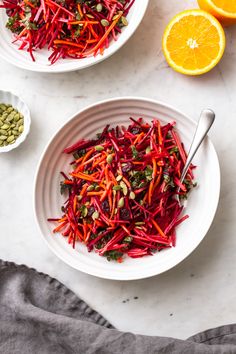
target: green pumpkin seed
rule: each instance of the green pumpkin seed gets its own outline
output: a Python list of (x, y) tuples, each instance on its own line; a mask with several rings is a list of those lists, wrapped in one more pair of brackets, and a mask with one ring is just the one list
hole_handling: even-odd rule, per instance
[(104, 149), (104, 147), (100, 145), (96, 145), (98, 146), (95, 146), (95, 150), (98, 151), (103, 151)]
[(23, 125), (21, 125), (22, 126), (19, 126), (18, 130), (21, 134), (22, 133), (24, 129)]
[(94, 19), (94, 16), (90, 14), (86, 14), (87, 17), (93, 19)]
[(102, 26), (106, 27), (110, 25), (109, 21), (105, 19), (102, 19), (101, 22)]
[(13, 123), (13, 124), (10, 125), (10, 128), (13, 128), (17, 126)]
[(123, 176), (122, 175), (118, 175), (116, 178), (116, 179), (118, 182), (122, 180)]
[(10, 144), (14, 144), (16, 140), (15, 139), (11, 142), (10, 143)]
[(131, 191), (129, 196), (131, 200), (134, 200), (136, 196), (134, 192), (132, 191)]
[(1, 117), (1, 118), (4, 122), (8, 116), (8, 113), (6, 112), (4, 112)]
[(2, 120), (0, 118), (0, 127), (4, 124)]
[(1, 135), (0, 138), (0, 140), (5, 141), (8, 137), (5, 135)]
[(4, 130), (0, 129), (0, 133), (1, 135), (5, 135), (6, 134), (6, 130)]
[(103, 8), (103, 7), (101, 3), (98, 3), (96, 6), (96, 11), (98, 12), (102, 12)]
[(18, 126), (23, 125), (23, 119), (21, 118), (17, 123)]
[(8, 131), (7, 132), (8, 136), (11, 136), (12, 135), (12, 131), (10, 130)]
[(118, 203), (118, 208), (120, 208), (124, 207), (124, 198), (123, 197), (121, 198), (120, 199)]
[(9, 114), (7, 118), (6, 117), (7, 122), (9, 122), (13, 121), (15, 113), (16, 112), (13, 112)]
[(113, 16), (112, 20), (114, 21), (115, 20), (120, 16), (117, 14), (114, 16)]
[(95, 186), (95, 191), (99, 191), (100, 190), (100, 186), (98, 185)]
[(88, 213), (88, 210), (86, 206), (84, 205), (82, 205), (81, 209), (81, 213), (82, 217), (86, 217)]
[(20, 118), (20, 114), (19, 113), (15, 113), (14, 118), (14, 122), (17, 122)]
[(95, 220), (99, 218), (99, 213), (100, 212), (96, 211), (92, 214), (92, 219)]
[(87, 190), (88, 192), (93, 191), (95, 187), (93, 186), (95, 185), (92, 185), (88, 186)]
[(113, 155), (109, 154), (111, 155), (108, 155), (106, 160), (108, 164), (111, 164), (113, 160)]
[(10, 128), (10, 125), (6, 124), (3, 124), (1, 127), (2, 130), (6, 130)]
[(121, 180), (120, 185), (121, 187), (124, 195), (126, 196), (128, 192), (128, 189), (126, 184), (122, 181)]
[(8, 109), (7, 107), (7, 112), (10, 113), (14, 111), (14, 109), (11, 105)]
[(116, 191), (120, 191), (122, 189), (120, 185), (115, 185), (114, 187), (113, 185), (113, 190)]
[(128, 236), (124, 238), (123, 241), (125, 243), (131, 243), (133, 239), (133, 237), (129, 236)]
[(16, 130), (13, 129), (12, 132), (15, 136), (18, 136), (20, 133)]
[(136, 226), (136, 228), (142, 230), (142, 227), (138, 226)]
[(0, 104), (0, 109), (1, 111), (5, 111), (7, 108), (5, 104)]
[(122, 16), (121, 19), (122, 24), (125, 26), (127, 26), (128, 25), (128, 21), (127, 21), (126, 17)]
[(12, 135), (7, 138), (7, 142), (10, 143), (15, 139), (14, 135)]

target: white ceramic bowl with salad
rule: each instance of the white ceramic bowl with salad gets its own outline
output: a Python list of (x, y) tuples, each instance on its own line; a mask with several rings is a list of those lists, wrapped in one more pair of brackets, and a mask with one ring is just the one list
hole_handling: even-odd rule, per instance
[(125, 256), (122, 263), (108, 260), (104, 257), (99, 256), (96, 251), (89, 252), (84, 244), (75, 241), (75, 249), (68, 243), (68, 239), (60, 234), (53, 234), (54, 224), (47, 221), (48, 218), (61, 217), (62, 213), (61, 208), (66, 198), (60, 194), (60, 182), (62, 178), (60, 171), (67, 173), (71, 168), (70, 163), (73, 159), (71, 155), (62, 154), (62, 150), (81, 139), (95, 138), (97, 133), (101, 132), (107, 123), (113, 127), (122, 125), (127, 127), (130, 123), (129, 118), (137, 119), (141, 117), (150, 124), (154, 118), (159, 119), (162, 125), (175, 121), (176, 129), (186, 149), (189, 149), (197, 123), (182, 113), (163, 103), (143, 98), (126, 97), (106, 100), (92, 105), (82, 110), (69, 119), (54, 136), (46, 147), (39, 163), (35, 181), (34, 205), (36, 218), (41, 234), (49, 247), (61, 260), (78, 270), (98, 277), (119, 280), (128, 280), (145, 278), (162, 273), (174, 267), (188, 256), (199, 244), (205, 236), (213, 220), (218, 203), (220, 188), (220, 170), (217, 156), (211, 140), (207, 137), (197, 153), (193, 162), (197, 167), (194, 171), (194, 176), (198, 186), (189, 193), (184, 214), (188, 214), (189, 218), (179, 225), (176, 229), (176, 246), (155, 253), (151, 256), (136, 258)]
[[(121, 29), (121, 33), (116, 33), (117, 40), (111, 39), (107, 48), (105, 49), (103, 54), (98, 53), (95, 57), (91, 55), (82, 59), (76, 59), (68, 58), (57, 60), (52, 66), (48, 59), (52, 51), (47, 49), (48, 44), (45, 43), (44, 49), (33, 51), (35, 61), (32, 60), (30, 53), (26, 51), (27, 44), (22, 51), (18, 49), (21, 43), (24, 47), (25, 43), (20, 41), (13, 43), (14, 38), (12, 33), (6, 26), (8, 19), (5, 9), (0, 9), (0, 56), (8, 62), (21, 68), (37, 72), (58, 73), (73, 71), (85, 68), (100, 62), (109, 57), (125, 44), (135, 31), (142, 20), (148, 4), (148, 0), (135, 0), (130, 9), (124, 21), (124, 25)], [(32, 28), (33, 37), (37, 35), (37, 29), (32, 21), (35, 18), (42, 15), (40, 6), (39, 11), (34, 10), (34, 5), (30, 8), (26, 5), (26, 11), (24, 14), (24, 23), (28, 24), (27, 28)], [(57, 20), (62, 21), (67, 21), (66, 16), (67, 12), (65, 12), (65, 19), (58, 16), (62, 16), (63, 12), (53, 0), (50, 0), (49, 4), (55, 13), (50, 20), (50, 27), (52, 22)], [(109, 27), (112, 23), (112, 21), (116, 21), (116, 16), (115, 14), (107, 25), (103, 20), (102, 26), (109, 30)], [(77, 29), (75, 36), (79, 35), (83, 29), (84, 23), (73, 25), (71, 26), (81, 26), (81, 29)], [(90, 22), (89, 26), (93, 26), (93, 19), (91, 13), (89, 13), (90, 18), (87, 18)], [(97, 39), (90, 33), (88, 38), (86, 40), (92, 41)], [(39, 41), (47, 36), (39, 34), (38, 42)], [(35, 15), (30, 18), (30, 14), (35, 11)], [(28, 39), (32, 40), (32, 34), (29, 34)], [(57, 25), (51, 30), (56, 32), (55, 28), (59, 26)], [(79, 21), (81, 16), (77, 14), (77, 18)], [(111, 13), (114, 11), (111, 5)], [(12, 26), (12, 21), (10, 20), (10, 26)], [(120, 11), (118, 6), (117, 14)], [(16, 33), (22, 36), (22, 30), (21, 33)], [(41, 29), (41, 24), (37, 27)], [(82, 22), (85, 18), (81, 18)], [(130, 0), (130, 4), (133, 2)]]

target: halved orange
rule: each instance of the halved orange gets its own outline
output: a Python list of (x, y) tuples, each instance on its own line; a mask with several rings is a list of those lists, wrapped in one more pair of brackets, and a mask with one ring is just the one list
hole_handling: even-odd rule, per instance
[(227, 25), (235, 24), (236, 22), (236, 1), (234, 0), (198, 0), (199, 5), (201, 9), (205, 10), (215, 16), (222, 24)]
[(202, 10), (196, 9), (198, 10), (188, 10), (180, 13), (173, 18), (168, 25), (164, 33), (163, 40), (163, 51), (169, 65), (175, 70), (183, 74), (190, 75), (199, 75), (210, 71), (220, 60), (224, 52), (225, 46), (225, 36), (224, 31), (220, 23), (210, 14)]

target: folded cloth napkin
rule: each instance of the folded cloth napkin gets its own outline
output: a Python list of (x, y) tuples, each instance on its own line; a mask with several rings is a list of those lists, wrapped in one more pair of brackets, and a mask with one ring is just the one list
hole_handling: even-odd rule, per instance
[(13, 263), (0, 261), (0, 354), (7, 354), (93, 354), (130, 354), (177, 353), (181, 354), (236, 353), (236, 324), (225, 326), (207, 331), (185, 340), (163, 337), (153, 337), (137, 335), (116, 330), (106, 319), (92, 309), (72, 292), (56, 280), (44, 274), (38, 272), (23, 265), (18, 266)]

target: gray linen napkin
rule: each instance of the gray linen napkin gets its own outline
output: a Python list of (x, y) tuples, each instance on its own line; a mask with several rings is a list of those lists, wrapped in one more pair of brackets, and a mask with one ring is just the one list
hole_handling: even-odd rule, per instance
[(95, 354), (136, 354), (171, 353), (190, 354), (225, 353), (229, 354), (236, 353), (236, 324), (209, 330), (192, 337), (185, 341), (172, 338), (143, 336), (118, 331), (107, 321), (62, 284), (47, 275), (40, 273), (23, 265), (18, 266), (13, 263), (0, 261), (0, 354)]

